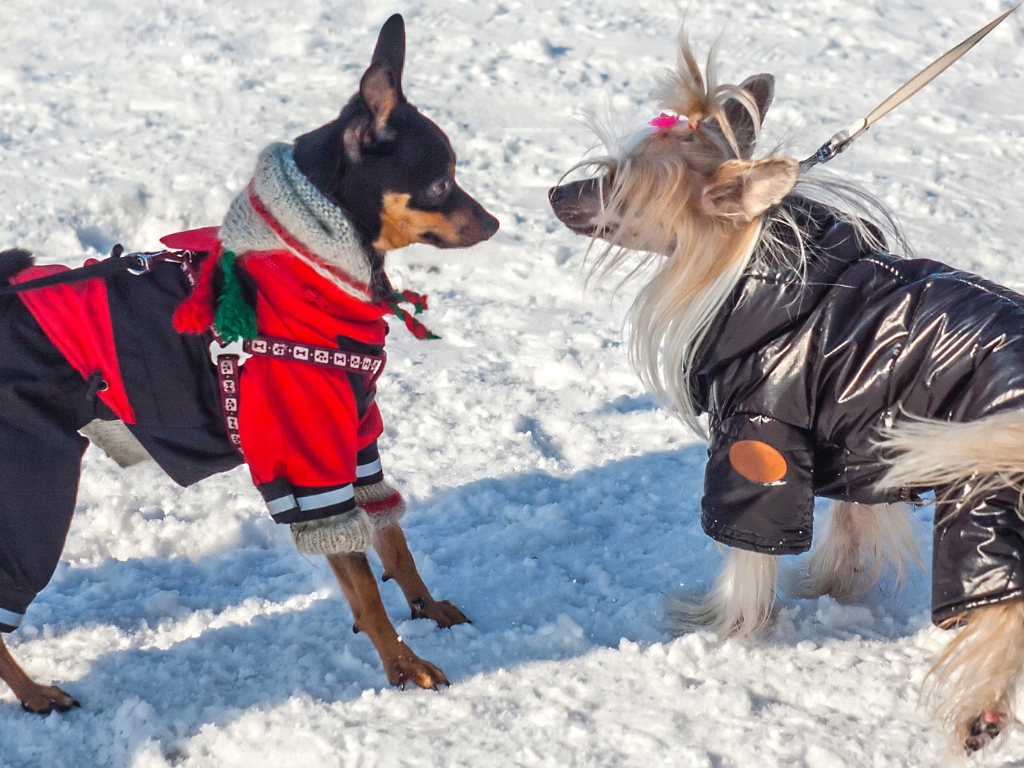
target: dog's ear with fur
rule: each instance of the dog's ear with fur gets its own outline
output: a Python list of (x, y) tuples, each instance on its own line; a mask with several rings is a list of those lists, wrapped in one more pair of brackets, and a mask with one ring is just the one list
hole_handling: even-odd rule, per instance
[(401, 85), (405, 54), (405, 32), (403, 16), (395, 14), (386, 21), (381, 30), (370, 65), (360, 80), (359, 95), (367, 112), (361, 118), (353, 119), (346, 128), (343, 139), (347, 157), (357, 163), (361, 150), (393, 138), (386, 124), (394, 108), (405, 100)]
[[(754, 148), (760, 125), (755, 127), (752, 117), (746, 106), (737, 99), (731, 98), (724, 103), (725, 116), (735, 136), (741, 157), (750, 158)], [(745, 89), (753, 98), (759, 113), (760, 122), (762, 122), (773, 100), (774, 94), (774, 77), (770, 74), (762, 73), (750, 77), (743, 81), (739, 87)]]
[(799, 163), (791, 158), (781, 157), (771, 157), (757, 161), (741, 160), (730, 160), (722, 164), (708, 182), (701, 196), (700, 206), (704, 214), (743, 223), (751, 221), (770, 207), (780, 202), (796, 183), (799, 173)]

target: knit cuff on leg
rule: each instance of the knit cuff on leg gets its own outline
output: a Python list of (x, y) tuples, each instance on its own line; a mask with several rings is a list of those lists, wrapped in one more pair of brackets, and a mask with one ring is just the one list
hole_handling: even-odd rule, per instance
[(357, 504), (366, 511), (375, 532), (382, 530), (388, 526), (399, 521), (405, 515), (406, 507), (404, 500), (399, 492), (383, 480), (374, 484), (355, 488), (355, 499)]
[(338, 515), (312, 521), (293, 523), (290, 527), (293, 540), (297, 549), (304, 554), (319, 555), (358, 553), (365, 552), (372, 544), (374, 527), (366, 513), (358, 508)]

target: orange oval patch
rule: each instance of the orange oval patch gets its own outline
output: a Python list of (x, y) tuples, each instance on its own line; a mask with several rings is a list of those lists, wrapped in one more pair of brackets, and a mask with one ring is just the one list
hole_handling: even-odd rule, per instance
[(730, 462), (733, 468), (744, 477), (752, 481), (762, 483), (772, 483), (781, 480), (787, 472), (787, 462), (781, 453), (771, 446), (763, 442), (752, 440), (743, 440), (735, 443), (730, 447), (729, 456)]

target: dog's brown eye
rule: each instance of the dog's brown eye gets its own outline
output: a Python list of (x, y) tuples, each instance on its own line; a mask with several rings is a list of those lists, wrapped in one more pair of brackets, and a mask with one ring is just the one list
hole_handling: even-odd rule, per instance
[(445, 177), (434, 182), (428, 189), (426, 195), (426, 200), (429, 205), (439, 205), (445, 200), (450, 193), (453, 185), (452, 178)]

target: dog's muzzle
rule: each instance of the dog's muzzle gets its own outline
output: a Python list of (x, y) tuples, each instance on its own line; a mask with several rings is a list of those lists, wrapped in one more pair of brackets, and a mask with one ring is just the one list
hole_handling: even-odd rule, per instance
[(575, 233), (587, 236), (594, 235), (598, 228), (598, 220), (602, 215), (601, 178), (594, 178), (553, 187), (548, 190), (548, 198), (554, 213), (559, 220)]

